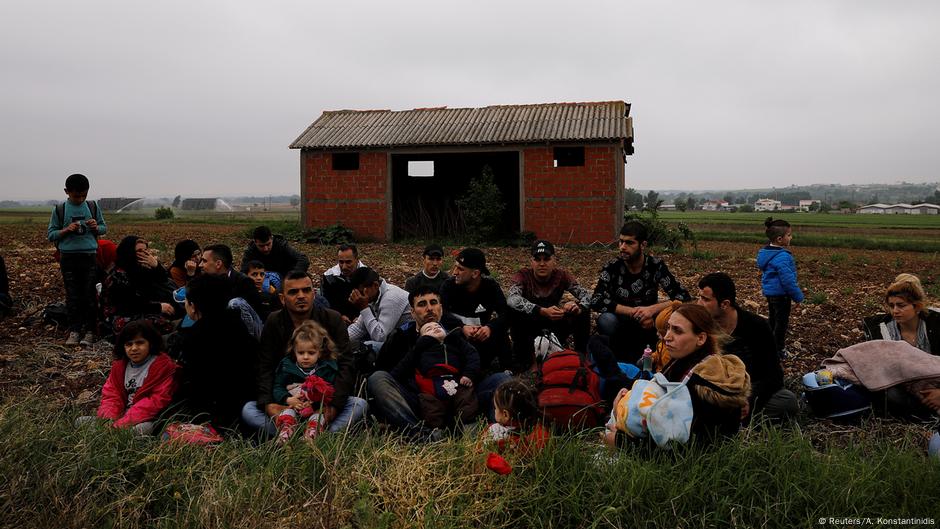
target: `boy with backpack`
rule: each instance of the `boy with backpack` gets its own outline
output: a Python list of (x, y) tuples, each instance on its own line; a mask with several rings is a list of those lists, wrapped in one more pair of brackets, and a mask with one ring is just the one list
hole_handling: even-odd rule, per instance
[(47, 230), (48, 240), (54, 243), (57, 249), (66, 295), (69, 331), (65, 345), (90, 345), (94, 342), (97, 308), (95, 287), (96, 277), (96, 253), (98, 248), (97, 237), (106, 233), (106, 225), (100, 210), (95, 202), (86, 200), (90, 185), (88, 180), (83, 174), (72, 174), (66, 180), (64, 190), (69, 199), (53, 209)]

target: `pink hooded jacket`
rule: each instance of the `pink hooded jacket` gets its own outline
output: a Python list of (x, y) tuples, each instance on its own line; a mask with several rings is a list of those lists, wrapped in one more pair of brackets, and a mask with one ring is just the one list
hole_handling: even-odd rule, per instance
[(126, 406), (127, 396), (124, 384), (124, 375), (128, 360), (122, 359), (114, 361), (109, 375), (103, 387), (101, 403), (96, 414), (100, 418), (114, 420), (113, 427), (128, 427), (155, 419), (171, 402), (178, 385), (175, 374), (177, 367), (174, 361), (165, 353), (160, 353), (153, 361), (143, 385), (136, 391), (133, 402), (129, 408)]

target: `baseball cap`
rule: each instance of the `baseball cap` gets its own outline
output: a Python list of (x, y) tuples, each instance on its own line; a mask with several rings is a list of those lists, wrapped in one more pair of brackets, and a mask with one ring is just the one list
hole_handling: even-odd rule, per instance
[(490, 275), (490, 272), (486, 266), (486, 261), (484, 252), (477, 248), (465, 248), (460, 251), (456, 258), (456, 262), (465, 267), (468, 268), (480, 270), (483, 275)]
[(546, 240), (537, 240), (533, 245), (531, 249), (532, 255), (534, 257), (541, 256), (539, 255), (550, 256), (549, 257), (555, 254), (555, 250), (553, 244)]
[(439, 245), (435, 244), (431, 244), (426, 246), (423, 253), (424, 256), (435, 257), (443, 257), (444, 252), (443, 248)]

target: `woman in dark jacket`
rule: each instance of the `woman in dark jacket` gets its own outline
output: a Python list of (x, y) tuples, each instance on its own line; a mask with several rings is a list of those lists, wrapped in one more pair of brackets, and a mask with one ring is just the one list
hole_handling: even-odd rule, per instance
[(175, 287), (166, 271), (151, 251), (146, 240), (133, 235), (123, 238), (117, 248), (115, 266), (108, 274), (103, 285), (104, 309), (105, 317), (112, 326), (114, 333), (118, 333), (127, 322), (140, 319), (147, 319), (164, 335), (172, 330), (171, 320), (182, 316), (181, 308), (173, 302), (172, 293)]
[(198, 261), (201, 254), (201, 250), (198, 244), (194, 240), (186, 239), (177, 243), (174, 250), (174, 260), (169, 269), (169, 274), (177, 287), (183, 287), (199, 273)]
[(182, 414), (194, 421), (207, 421), (220, 430), (233, 429), (237, 427), (241, 409), (245, 403), (255, 398), (258, 349), (258, 342), (246, 329), (237, 311), (227, 308), (232, 286), (225, 277), (205, 274), (192, 279), (187, 286), (185, 308), (194, 323), (183, 335), (179, 362), (182, 368), (177, 399)]
[[(926, 307), (926, 295), (918, 276), (905, 273), (897, 276), (885, 293), (885, 304), (890, 312), (865, 318), (862, 325), (867, 340), (902, 340), (923, 351), (935, 355), (940, 355), (940, 312)], [(872, 393), (872, 401), (876, 412), (903, 418), (932, 420), (940, 409), (940, 389), (926, 389), (915, 394), (910, 393), (900, 386), (896, 386), (881, 392)]]

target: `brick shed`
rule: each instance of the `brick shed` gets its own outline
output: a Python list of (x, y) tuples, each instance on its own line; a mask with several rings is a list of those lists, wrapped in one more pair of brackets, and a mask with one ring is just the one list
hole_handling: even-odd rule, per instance
[(302, 222), (306, 227), (321, 227), (340, 223), (352, 229), (357, 239), (387, 241), (399, 238), (430, 238), (450, 235), (459, 229), (461, 215), (454, 202), (486, 167), (491, 171), (507, 205), (504, 215), (506, 233), (528, 231), (561, 244), (589, 244), (596, 241), (611, 242), (622, 222), (625, 156), (633, 153), (633, 130), (629, 104), (622, 101), (494, 106), (479, 108), (435, 108), (408, 110), (326, 111), (289, 146), (300, 151)]

